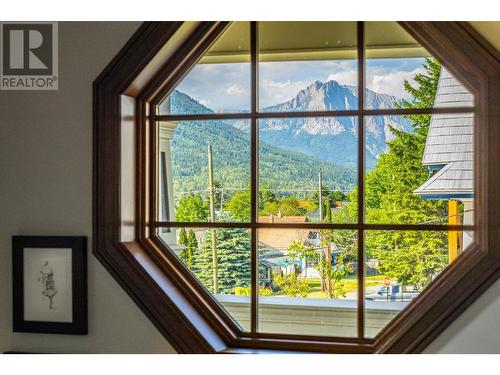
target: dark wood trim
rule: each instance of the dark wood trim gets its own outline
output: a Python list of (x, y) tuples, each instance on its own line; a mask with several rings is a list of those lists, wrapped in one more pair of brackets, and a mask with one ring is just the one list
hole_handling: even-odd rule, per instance
[[(180, 292), (158, 269), (154, 261), (144, 252), (143, 245), (137, 242), (124, 244), (120, 242), (120, 175), (120, 96), (133, 81), (135, 77), (179, 28), (182, 23), (176, 22), (152, 22), (143, 24), (117, 56), (94, 82), (94, 157), (93, 172), (94, 180), (93, 203), (93, 251), (96, 256), (178, 352), (195, 353), (215, 352), (224, 349), (225, 344), (216, 332), (210, 329), (205, 320), (199, 316), (194, 306), (186, 301), (182, 301)], [(145, 223), (142, 221), (137, 223), (139, 235)], [(137, 193), (143, 181), (137, 180)], [(141, 166), (141, 160), (137, 158), (137, 166)], [(156, 283), (152, 276), (160, 277)]]
[(291, 224), (287, 223), (249, 222), (159, 222), (155, 222), (150, 224), (151, 227), (162, 228), (176, 227), (177, 228), (187, 227), (210, 228), (256, 228), (295, 229), (342, 229), (365, 230), (408, 230), (433, 231), (437, 230), (441, 231), (456, 230), (475, 230), (478, 226), (470, 225), (452, 225), (430, 224), (381, 224), (357, 223), (347, 224), (325, 223), (313, 222), (295, 223)]
[[(139, 189), (141, 193), (137, 200), (139, 205), (137, 221), (143, 225), (139, 230), (137, 240), (158, 264), (164, 273), (181, 290), (192, 305), (199, 307), (200, 314), (208, 321), (220, 337), (229, 342), (237, 335), (242, 334), (241, 328), (225, 311), (221, 305), (214, 300), (210, 294), (195, 278), (172, 252), (166, 249), (167, 245), (157, 236), (156, 227), (148, 224), (157, 220), (157, 174), (157, 145), (158, 124), (156, 120), (157, 105), (175, 86), (182, 78), (203, 55), (215, 41), (220, 33), (228, 26), (228, 22), (202, 22), (195, 30), (191, 37), (196, 43), (195, 48), (188, 48), (184, 44), (171, 60), (167, 61), (160, 69), (158, 75), (165, 79), (154, 79), (147, 84), (145, 88), (138, 93), (139, 112), (136, 119), (142, 140), (139, 149), (141, 163), (137, 171), (137, 178), (141, 185)], [(155, 97), (148, 102), (153, 95)]]
[(398, 315), (393, 322), (384, 329), (376, 339), (375, 347), (377, 352), (404, 353), (419, 352), (447, 327), (449, 323), (469, 306), (484, 290), (484, 285), (493, 282), (498, 276), (500, 254), (495, 249), (499, 242), (500, 219), (494, 213), (500, 204), (498, 186), (500, 179), (500, 172), (491, 167), (500, 163), (500, 148), (498, 144), (500, 133), (497, 125), (499, 118), (500, 61), (492, 56), (493, 47), (477, 35), (473, 38), (466, 30), (470, 28), (467, 24), (454, 22), (405, 22), (401, 24), (458, 78), (475, 94), (478, 107), (475, 118), (476, 133), (475, 140), (476, 157), (475, 164), (475, 178), (477, 197), (475, 244), (450, 267), (440, 274), (412, 304)]
[[(358, 156), (357, 164), (358, 168), (357, 181), (358, 194), (357, 211), (358, 211), (357, 222), (358, 226), (365, 224), (365, 123), (365, 118), (361, 112), (357, 116), (358, 128)], [(358, 290), (358, 310), (357, 308), (358, 339), (362, 340), (365, 335), (365, 329), (364, 286), (365, 277), (364, 272), (365, 234), (363, 229), (360, 226), (357, 230), (357, 268)], [(358, 70), (358, 108), (363, 109), (365, 108), (365, 34), (365, 26), (364, 22), (357, 22), (357, 48)]]
[(259, 314), (258, 303), (259, 276), (258, 231), (255, 225), (258, 221), (259, 189), (258, 175), (259, 165), (259, 126), (258, 121), (255, 115), (258, 111), (259, 106), (258, 89), (259, 73), (258, 69), (259, 33), (257, 21), (251, 21), (250, 26), (251, 73), (251, 153), (251, 214), (250, 220), (252, 225), (251, 232), (251, 288), (252, 292), (251, 299), (251, 332), (252, 336), (256, 336), (258, 330)]
[(154, 105), (158, 105), (183, 78), (202, 57), (205, 52), (211, 47), (218, 37), (228, 26), (230, 22), (201, 22), (189, 39), (172, 58), (166, 62), (158, 73), (141, 92), (139, 95), (143, 100), (150, 102)]
[(231, 120), (254, 119), (292, 118), (321, 117), (348, 117), (369, 116), (384, 116), (389, 115), (400, 116), (407, 115), (430, 114), (474, 113), (474, 107), (445, 107), (441, 108), (421, 108), (371, 109), (349, 110), (340, 110), (309, 112), (277, 112), (223, 113), (197, 114), (155, 115), (156, 121), (180, 121), (213, 120)]
[[(147, 207), (151, 204), (150, 192), (154, 193), (147, 172), (148, 160), (154, 153), (151, 147), (152, 121), (194, 119), (189, 116), (158, 116), (150, 110), (172, 89), (229, 23), (203, 21), (172, 57), (164, 63), (151, 81), (141, 88), (136, 100), (137, 118), (136, 181), (137, 203), (136, 242), (120, 242), (120, 97), (183, 23), (177, 22), (143, 23), (136, 33), (94, 83), (94, 195), (93, 252), (177, 351), (184, 353), (307, 351), (349, 353), (361, 352), (396, 353), (420, 351), (484, 291), (499, 276), (500, 252), (494, 250), (500, 240), (500, 217), (494, 209), (500, 207), (500, 172), (497, 167), (500, 161), (500, 128), (494, 125), (500, 122), (500, 65), (497, 52), (466, 24), (454, 22), (402, 22), (402, 26), (444, 63), (450, 71), (476, 96), (475, 120), (478, 130), (476, 138), (476, 175), (478, 198), (474, 230), (476, 235), (476, 244), (430, 284), (422, 294), (403, 311), (373, 340), (364, 339), (362, 329), (357, 339), (326, 339), (273, 335), (265, 337), (253, 327), (253, 334), (242, 332), (217, 303), (194, 279), (167, 248), (154, 236), (156, 228), (164, 226), (210, 226), (214, 223), (180, 223), (158, 222)], [(353, 224), (312, 225), (331, 229), (448, 230), (449, 226), (435, 225), (405, 226), (368, 224), (361, 222)], [(357, 111), (343, 111), (334, 115), (357, 116), (417, 113), (412, 111), (370, 111), (361, 108)], [(472, 113), (472, 108), (418, 109), (418, 113)], [(258, 113), (255, 105), (251, 113), (231, 118), (262, 118), (285, 117), (280, 114)], [(249, 228), (266, 227), (266, 223), (257, 223), (255, 216), (250, 223), (216, 223), (221, 227), (241, 226)], [(324, 113), (289, 113), (289, 117), (332, 116), (332, 112)], [(288, 228), (282, 225), (270, 225), (275, 228)]]

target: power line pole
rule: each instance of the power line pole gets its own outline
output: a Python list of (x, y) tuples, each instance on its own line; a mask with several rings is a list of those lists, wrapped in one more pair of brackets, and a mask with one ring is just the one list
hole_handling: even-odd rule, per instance
[[(321, 167), (318, 173), (318, 188), (319, 214), (319, 218), (320, 222), (323, 222), (323, 208), (322, 185), (322, 172)], [(321, 289), (322, 291), (326, 291), (325, 273), (324, 266), (325, 253), (324, 249), (322, 249), (320, 255), (320, 262), (321, 284)], [(322, 237), (320, 232), (319, 237), (321, 243), (321, 241)]]
[(319, 192), (319, 218), (320, 222), (323, 222), (323, 206), (322, 187), (322, 170), (320, 169), (318, 174)]
[(221, 186), (220, 191), (220, 210), (222, 213), (224, 206), (224, 190)]
[[(210, 206), (210, 221), (215, 223), (215, 199), (214, 184), (213, 173), (212, 150), (210, 143), (208, 146), (208, 183)], [(218, 264), (216, 244), (216, 229), (212, 227), (211, 232), (212, 261), (213, 275), (213, 279), (214, 293), (217, 294), (219, 289), (218, 286)]]

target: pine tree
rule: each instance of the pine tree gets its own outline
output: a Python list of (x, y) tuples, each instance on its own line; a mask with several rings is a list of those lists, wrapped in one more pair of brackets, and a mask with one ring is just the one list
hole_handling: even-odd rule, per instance
[[(218, 265), (219, 293), (228, 294), (234, 293), (236, 287), (249, 287), (251, 284), (251, 261), (250, 238), (249, 234), (243, 229), (233, 228), (229, 229), (216, 229), (216, 237)], [(204, 241), (193, 256), (193, 271), (198, 279), (209, 291), (213, 291), (212, 252), (210, 231), (207, 231)]]
[[(412, 133), (390, 128), (395, 138), (388, 143), (388, 152), (381, 155), (374, 170), (366, 176), (366, 191), (367, 221), (373, 223), (416, 224), (426, 222), (437, 222), (447, 216), (446, 203), (442, 201), (424, 200), (413, 192), (429, 178), (429, 172), (422, 162), (423, 154), (430, 121), (430, 115), (406, 115), (412, 124)], [(424, 287), (446, 266), (446, 232), (402, 231), (385, 231), (375, 232), (369, 231), (366, 235), (367, 255), (375, 257), (380, 260), (380, 271), (387, 275), (395, 278), (403, 285), (410, 285), (419, 289)], [(407, 108), (428, 108), (433, 106), (440, 74), (440, 64), (434, 59), (426, 59), (424, 65), (425, 73), (418, 73), (414, 78), (416, 85), (412, 86), (406, 79), (404, 83), (405, 90), (412, 96), (412, 101), (402, 100), (400, 107)]]
[(180, 258), (184, 264), (187, 264), (188, 260), (187, 250), (188, 244), (187, 233), (185, 229), (186, 228), (181, 228), (179, 232), (178, 239), (178, 243), (179, 245), (183, 245), (184, 247), (180, 254)]
[(332, 213), (330, 199), (328, 196), (324, 198), (324, 217), (326, 222), (331, 222), (332, 220)]
[(180, 257), (183, 262), (188, 268), (192, 268), (193, 264), (193, 255), (198, 247), (198, 242), (195, 233), (191, 228), (187, 233), (185, 228), (181, 228), (178, 238), (178, 243), (181, 245), (185, 245), (180, 255)]
[[(426, 200), (412, 193), (429, 178), (429, 171), (422, 163), (422, 159), (431, 116), (427, 115), (404, 115), (412, 122), (412, 132), (406, 132), (391, 128), (394, 139), (388, 143), (388, 151), (380, 156), (374, 170), (367, 174), (365, 188), (366, 221), (371, 223), (414, 224), (426, 222), (438, 223), (447, 215), (446, 202)], [(446, 232), (414, 231), (366, 231), (365, 245), (367, 256), (381, 261), (379, 271), (395, 279), (404, 286), (410, 285), (418, 289), (425, 287), (446, 265)], [(399, 108), (429, 108), (433, 107), (441, 69), (439, 62), (434, 59), (426, 59), (424, 65), (425, 72), (414, 75), (415, 87), (408, 81), (404, 80), (404, 88), (411, 96), (411, 100), (403, 100), (395, 105)], [(351, 223), (357, 221), (357, 201), (358, 193), (356, 189), (348, 196), (348, 205), (333, 214), (333, 221), (339, 223)], [(332, 231), (331, 236), (333, 242), (343, 248), (351, 246), (355, 241), (355, 233), (351, 231)]]

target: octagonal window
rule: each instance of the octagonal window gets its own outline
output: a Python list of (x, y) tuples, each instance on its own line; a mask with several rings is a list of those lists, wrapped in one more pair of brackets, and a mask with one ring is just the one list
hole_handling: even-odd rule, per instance
[(236, 22), (229, 26), (168, 95), (156, 107), (157, 152), (156, 233), (177, 257), (184, 271), (193, 274), (204, 293), (209, 293), (244, 333), (265, 337), (292, 335), (367, 340), (377, 335), (469, 247), (474, 238), (474, 96), (441, 64), (395, 22), (258, 22)]

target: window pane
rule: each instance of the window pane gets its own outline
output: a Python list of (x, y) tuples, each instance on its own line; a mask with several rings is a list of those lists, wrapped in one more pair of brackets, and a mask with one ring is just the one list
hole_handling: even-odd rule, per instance
[[(473, 114), (438, 114), (432, 115), (397, 116), (383, 116), (365, 117), (367, 166), (365, 187), (366, 209), (366, 222), (371, 223), (396, 224), (473, 224), (474, 210), (473, 151)], [(379, 139), (373, 129), (382, 124), (385, 135)]]
[(260, 195), (259, 208), (260, 222), (313, 222), (317, 221), (343, 223), (356, 221), (345, 215), (338, 214), (345, 205), (357, 182), (357, 117), (323, 117), (321, 118), (289, 118), (260, 120), (258, 124), (259, 128), (259, 173)]
[(277, 229), (263, 228), (258, 230), (259, 264), (258, 331), (265, 333), (298, 334), (305, 335), (353, 337), (357, 335), (357, 295), (358, 285), (356, 273), (357, 267), (357, 239), (355, 231), (340, 230), (336, 231), (327, 230)]
[[(250, 134), (240, 128), (248, 128), (248, 120), (213, 120), (203, 121), (159, 122), (158, 182), (158, 212), (160, 221), (204, 222), (211, 221), (241, 221), (248, 222), (250, 218), (250, 206), (240, 195), (249, 190), (250, 178)], [(240, 204), (235, 208), (236, 200)]]
[(365, 231), (365, 238), (366, 260), (365, 267), (365, 333), (367, 337), (374, 337), (403, 309), (415, 298), (458, 256), (462, 253), (460, 243), (463, 233), (454, 231)]
[(160, 115), (175, 114), (192, 114), (249, 112), (250, 106), (250, 49), (249, 22), (234, 22), (219, 38), (216, 42), (202, 58), (177, 86), (173, 92), (160, 104), (159, 111)]
[(196, 278), (214, 297), (244, 330), (250, 330), (251, 260), (251, 234), (247, 229), (235, 228), (228, 229), (190, 228), (160, 228), (158, 233), (160, 237)]
[[(467, 107), (473, 105), (473, 95), (455, 78), (409, 34), (396, 22), (365, 22), (366, 70), (365, 108), (376, 109), (403, 107), (407, 108), (456, 107)], [(423, 83), (428, 86), (432, 95), (413, 97), (410, 86), (417, 87)]]
[(259, 107), (262, 112), (348, 110), (357, 109), (357, 75), (356, 22), (259, 22)]

